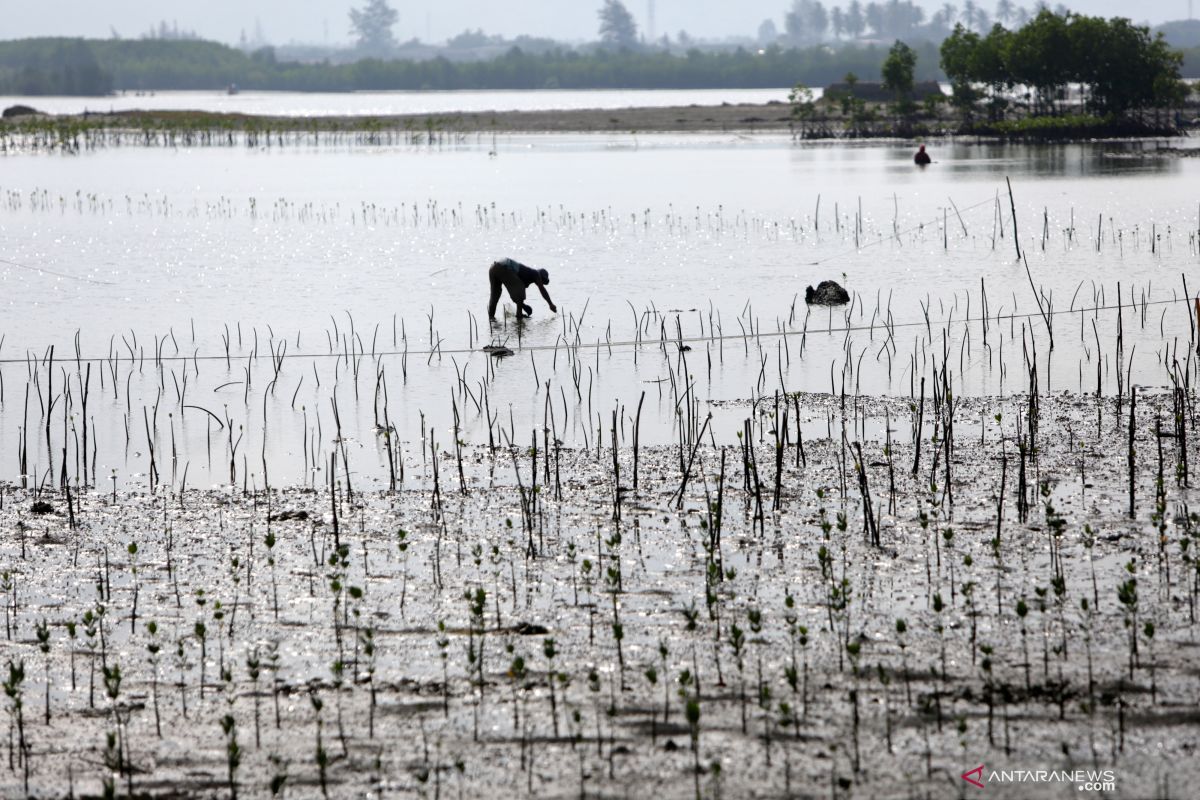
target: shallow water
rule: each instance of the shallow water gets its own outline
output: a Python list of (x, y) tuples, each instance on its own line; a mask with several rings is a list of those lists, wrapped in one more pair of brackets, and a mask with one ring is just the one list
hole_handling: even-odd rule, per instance
[[(149, 410), (160, 463), (172, 437), (194, 483), (218, 482), (226, 470), (210, 467), (214, 418), (248, 431), (241, 457), (264, 450), (277, 480), (304, 481), (304, 440), (329, 437), (334, 384), (345, 434), (371, 451), (382, 404), (406, 447), (420, 447), (425, 424), (450, 439), (453, 391), (469, 442), (488, 439), (483, 391), (497, 430), (543, 427), (553, 398), (556, 434), (572, 445), (584, 445), (618, 403), (631, 413), (645, 391), (647, 443), (674, 440), (680, 332), (692, 349), (686, 362), (701, 404), (784, 390), (915, 394), (933, 366), (948, 362), (959, 395), (997, 395), (1028, 389), (1026, 360), (1036, 351), (1040, 390), (1117, 389), (1120, 370), (1142, 383), (1165, 385), (1172, 356), (1186, 363), (1190, 323), (1183, 285), (1197, 263), (1196, 159), (1116, 157), (1156, 146), (1109, 144), (1049, 148), (956, 144), (937, 147), (932, 168), (915, 170), (907, 146), (795, 145), (784, 136), (595, 136), (469, 137), (446, 147), (114, 148), (79, 155), (8, 155), (0, 211), (4, 403), (0, 407), (0, 447), (9, 447), (24, 428), (42, 471), (61, 458), (61, 405), (46, 448), (41, 387), (73, 385), (70, 410), (81, 412), (86, 358), (93, 358), (91, 423), (100, 473), (145, 473), (141, 409)], [(488, 331), (486, 266), (503, 255), (549, 269), (557, 317), (533, 294), (534, 318), (518, 332), (511, 319)], [(1023, 249), (1037, 287), (1057, 313), (1054, 352), (1025, 269), (1015, 261), (1005, 177), (1012, 178)], [(804, 308), (803, 287), (827, 278), (842, 281), (856, 296), (848, 309)], [(24, 401), (33, 355), (46, 373), (51, 345), (60, 373), (32, 384), (33, 410)], [(518, 355), (497, 361), (477, 351), (490, 341), (507, 343)], [(1123, 303), (1123, 368), (1116, 363), (1118, 285)], [(373, 452), (359, 468), (378, 479), (384, 460)], [(985, 290), (988, 307), (987, 346), (980, 311)]]

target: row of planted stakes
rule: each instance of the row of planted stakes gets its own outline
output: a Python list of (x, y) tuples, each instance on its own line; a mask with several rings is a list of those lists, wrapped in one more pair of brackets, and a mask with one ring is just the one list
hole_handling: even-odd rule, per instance
[(69, 154), (119, 147), (231, 147), (268, 148), (334, 146), (381, 146), (442, 147), (460, 144), (472, 137), (456, 128), (455, 119), (438, 117), (390, 119), (386, 118), (259, 117), (190, 111), (103, 113), (74, 116), (25, 116), (0, 125), (0, 152), (59, 152)]

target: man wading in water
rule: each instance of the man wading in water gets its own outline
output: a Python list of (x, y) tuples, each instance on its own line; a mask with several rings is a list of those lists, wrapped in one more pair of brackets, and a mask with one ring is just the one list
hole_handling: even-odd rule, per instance
[(544, 269), (534, 269), (509, 258), (504, 258), (494, 263), (489, 269), (490, 297), (488, 309), (489, 317), (494, 319), (497, 305), (501, 294), (501, 287), (506, 288), (510, 297), (517, 307), (517, 317), (532, 316), (532, 308), (525, 303), (526, 289), (530, 284), (535, 284), (552, 312), (556, 312), (557, 308), (551, 299), (546, 288), (549, 282), (548, 272)]

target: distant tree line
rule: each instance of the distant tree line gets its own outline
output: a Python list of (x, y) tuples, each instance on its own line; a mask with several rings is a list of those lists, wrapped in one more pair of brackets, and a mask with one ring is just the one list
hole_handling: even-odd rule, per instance
[(54, 94), (87, 96), (108, 94), (113, 88), (112, 74), (100, 65), (94, 49), (96, 43), (77, 39), (43, 39), (14, 41), (0, 43), (0, 93), (19, 95), (39, 95)]
[[(493, 61), (454, 62), (441, 58), (419, 61), (365, 59), (349, 64), (310, 64), (276, 61), (273, 49), (265, 48), (249, 53), (212, 42), (147, 40), (135, 41), (42, 39), (0, 43), (0, 92), (8, 94), (103, 94), (110, 91), (219, 90), (233, 83), (246, 90), (337, 91), (366, 90), (485, 90), (627, 88), (772, 88), (793, 85), (799, 80), (811, 85), (825, 85), (849, 73), (878, 74), (888, 49), (874, 46), (831, 49), (824, 47), (706, 52), (692, 50), (682, 57), (658, 50), (578, 52), (566, 49), (531, 55), (515, 47)], [(919, 79), (937, 79), (937, 52), (932, 44), (916, 46), (920, 58)], [(74, 62), (87, 60), (96, 79), (87, 85), (77, 81), (78, 69), (68, 73), (59, 61), (70, 53)]]
[[(953, 86), (955, 104), (968, 111), (984, 96), (991, 121), (1003, 117), (1012, 87), (1023, 86), (1031, 90), (1031, 112), (1036, 116), (1068, 111), (1120, 116), (1134, 110), (1175, 107), (1181, 104), (1188, 93), (1179, 76), (1184, 54), (1171, 49), (1160, 34), (1152, 36), (1148, 28), (1137, 26), (1122, 18), (1109, 19), (1044, 10), (1024, 26), (1012, 32), (997, 23), (985, 36), (960, 26), (940, 46), (942, 68)], [(1068, 102), (1069, 85), (1078, 86), (1082, 94), (1077, 102)]]
[[(848, 74), (880, 75), (888, 47), (867, 43), (831, 48), (823, 45), (784, 48), (776, 43), (759, 49), (711, 50), (691, 49), (681, 55), (659, 48), (614, 46), (583, 50), (564, 48), (533, 52), (516, 47), (487, 61), (454, 61), (441, 57), (424, 60), (364, 58), (352, 63), (303, 63), (277, 59), (273, 47), (247, 51), (211, 42), (173, 39), (95, 40), (47, 38), (0, 42), (0, 93), (15, 95), (103, 95), (113, 91), (220, 90), (233, 83), (244, 89), (307, 91), (389, 90), (659, 88), (772, 88), (796, 85), (824, 86)], [(1043, 11), (1023, 27), (1011, 32), (996, 23), (985, 35), (959, 24), (939, 49), (925, 41), (912, 44), (916, 80), (950, 78), (958, 105), (968, 111), (984, 100), (992, 119), (1002, 118), (1015, 86), (1030, 87), (1034, 113), (1052, 113), (1062, 105), (1068, 85), (1083, 85), (1086, 112), (1118, 115), (1130, 109), (1176, 105), (1181, 90), (1177, 76), (1200, 76), (1200, 50), (1174, 51), (1159, 37), (1130, 22)], [(616, 44), (629, 38), (632, 24), (615, 2), (602, 7), (600, 21)], [(387, 29), (385, 18), (372, 30)]]

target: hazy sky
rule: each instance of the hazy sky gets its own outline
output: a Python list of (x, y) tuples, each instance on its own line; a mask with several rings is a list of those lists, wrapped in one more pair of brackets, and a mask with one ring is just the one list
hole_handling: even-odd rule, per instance
[[(103, 0), (0, 0), (0, 35), (2, 39), (46, 35), (110, 36), (113, 28), (123, 37), (136, 37), (163, 19), (211, 39), (235, 43), (243, 32), (253, 39), (257, 21), (266, 40), (278, 44), (293, 42), (341, 44), (349, 40), (347, 11), (366, 0)], [(403, 41), (414, 37), (430, 42), (441, 41), (469, 27), (509, 36), (525, 33), (571, 40), (590, 40), (596, 37), (596, 12), (602, 0), (391, 0), (401, 17), (395, 32)], [(657, 34), (685, 29), (693, 36), (753, 35), (761, 21), (770, 17), (780, 25), (789, 0), (655, 0)], [(1066, 4), (1074, 10), (1090, 14), (1134, 16), (1135, 21), (1157, 22), (1188, 17), (1189, 0), (1075, 0)], [(646, 28), (648, 0), (626, 0), (640, 27)], [(929, 10), (939, 7), (942, 0), (917, 0)], [(995, 4), (992, 0), (976, 0), (990, 12)], [(849, 0), (825, 1), (827, 5), (848, 5)], [(1033, 0), (1014, 0), (1019, 5), (1033, 6)]]

